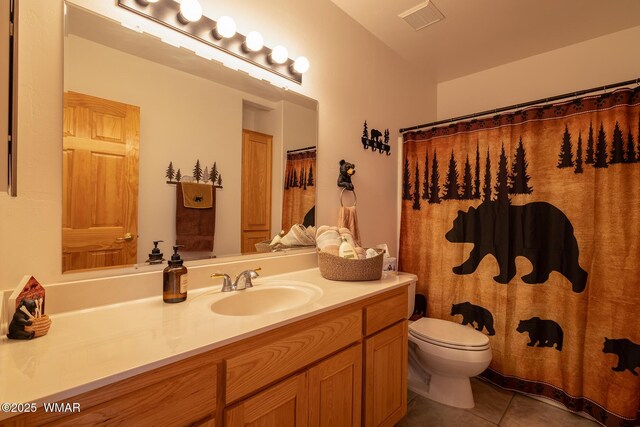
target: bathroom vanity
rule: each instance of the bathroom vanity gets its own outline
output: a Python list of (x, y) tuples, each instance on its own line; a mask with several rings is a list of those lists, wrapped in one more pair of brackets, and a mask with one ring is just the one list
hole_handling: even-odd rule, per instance
[[(214, 426), (267, 425), (340, 425), (393, 426), (406, 413), (407, 313), (407, 286), (417, 278), (410, 274), (387, 275), (377, 282), (334, 282), (323, 279), (316, 269), (257, 279), (254, 288), (242, 291), (219, 293), (220, 285), (190, 292), (188, 302), (172, 305), (162, 304), (160, 297), (58, 315), (48, 336), (29, 342), (0, 342), (0, 366), (4, 379), (0, 397), (1, 402), (38, 402), (38, 411), (6, 418), (12, 414), (0, 413), (0, 425), (18, 426), (51, 423), (58, 425), (93, 425), (101, 423), (125, 423), (129, 425), (199, 425)], [(79, 403), (80, 412), (45, 412), (42, 404), (53, 402)]]

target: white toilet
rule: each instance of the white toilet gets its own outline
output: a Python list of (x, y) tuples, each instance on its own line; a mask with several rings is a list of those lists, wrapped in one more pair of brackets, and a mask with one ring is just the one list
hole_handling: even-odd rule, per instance
[[(469, 377), (477, 376), (488, 367), (492, 359), (492, 354), (488, 337), (475, 329), (450, 321), (428, 318), (423, 318), (409, 323), (408, 331), (409, 346), (408, 374), (407, 383), (410, 390), (432, 400), (448, 405), (460, 408), (474, 408), (474, 401)], [(415, 301), (415, 282), (409, 286), (409, 317), (413, 312)]]

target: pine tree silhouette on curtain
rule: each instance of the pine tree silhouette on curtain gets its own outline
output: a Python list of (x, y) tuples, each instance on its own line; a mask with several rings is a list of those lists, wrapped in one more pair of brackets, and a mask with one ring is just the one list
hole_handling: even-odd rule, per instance
[(630, 128), (628, 132), (627, 143), (626, 162), (629, 163), (633, 163), (638, 162), (638, 159), (636, 155), (635, 144), (631, 130)]
[(511, 194), (531, 194), (533, 190), (529, 185), (530, 176), (527, 173), (528, 163), (526, 159), (526, 153), (523, 144), (522, 137), (520, 137), (518, 145), (516, 149), (511, 169), (511, 172), (508, 177), (508, 192)]
[(568, 126), (565, 126), (565, 130), (562, 141), (557, 168), (565, 168), (575, 166), (572, 158), (572, 149), (571, 136), (568, 130)]
[(592, 123), (590, 120), (590, 124), (587, 144), (586, 153), (586, 158), (585, 163), (588, 164), (594, 164), (595, 160), (594, 155), (594, 139)]
[(604, 129), (602, 122), (598, 134), (595, 155), (594, 168), (608, 168), (608, 164), (607, 159), (608, 155), (607, 152), (607, 148), (606, 137)]
[(485, 169), (483, 188), (483, 202), (488, 202), (491, 200), (492, 194), (491, 179), (492, 181), (491, 170), (491, 165), (489, 149), (487, 149), (487, 153)]
[(313, 168), (313, 164), (310, 164), (308, 177), (307, 182), (307, 186), (314, 186)]
[(638, 117), (638, 129), (637, 152), (638, 158), (637, 156), (637, 161), (640, 162), (640, 114)]
[(420, 210), (420, 192), (419, 185), (420, 185), (419, 181), (420, 177), (418, 165), (418, 163), (416, 160), (415, 173), (415, 186), (413, 196), (413, 204), (412, 206), (414, 210)]
[(457, 169), (457, 163), (455, 159), (453, 150), (452, 150), (448, 168), (448, 170), (444, 186), (444, 194), (442, 198), (445, 200), (459, 199), (460, 197), (459, 191), (460, 187), (458, 182), (459, 176)]
[(477, 143), (476, 155), (475, 168), (474, 191), (474, 199), (480, 199), (481, 197), (480, 182), (481, 182), (480, 177), (480, 161), (479, 144)]
[(405, 164), (403, 174), (403, 191), (402, 196), (403, 200), (411, 200), (411, 185), (409, 181), (410, 179), (409, 162), (408, 157), (405, 161)]
[(461, 199), (470, 200), (474, 198), (473, 187), (473, 180), (469, 158), (467, 154), (464, 168), (463, 183), (463, 188), (462, 192)]
[(289, 184), (291, 172), (290, 168), (288, 171), (287, 169), (286, 176), (284, 182), (284, 190), (288, 190), (289, 188)]
[(304, 191), (305, 190), (307, 189), (307, 174), (306, 169), (303, 169), (303, 173), (301, 181), (301, 189), (302, 187)]
[(620, 129), (619, 124), (616, 120), (613, 136), (611, 151), (611, 157), (609, 163), (611, 164), (624, 163), (624, 145), (622, 132)]
[(306, 178), (304, 174), (304, 169), (302, 165), (300, 169), (299, 182), (298, 187), (301, 188), (303, 188), (304, 183), (306, 182)]
[(429, 163), (428, 150), (426, 151), (425, 162), (425, 166), (423, 184), (423, 188), (422, 199), (427, 200), (429, 199)]
[(582, 160), (582, 144), (581, 131), (579, 134), (576, 151), (576, 156), (574, 173), (576, 174), (583, 173)]
[(292, 187), (297, 187), (299, 184), (297, 176), (297, 173), (295, 169), (293, 171)]
[(504, 144), (502, 144), (501, 154), (500, 154), (498, 166), (498, 170), (496, 178), (495, 190), (496, 196), (495, 200), (500, 203), (509, 203), (508, 188), (508, 160), (504, 148)]
[(439, 180), (440, 178), (438, 170), (438, 164), (437, 157), (435, 149), (434, 150), (433, 161), (431, 170), (430, 191), (429, 189), (430, 194), (429, 198), (428, 203), (432, 204), (441, 202), (440, 195), (439, 197), (440, 189)]

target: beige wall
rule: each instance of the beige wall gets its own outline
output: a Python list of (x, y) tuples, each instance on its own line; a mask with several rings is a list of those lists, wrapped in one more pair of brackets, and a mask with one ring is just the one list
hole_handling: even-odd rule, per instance
[(445, 119), (566, 93), (633, 79), (640, 77), (640, 56), (637, 52), (640, 39), (640, 26), (632, 28), (541, 54), (463, 77), (438, 84), (437, 91), (437, 119)]
[[(306, 55), (311, 63), (311, 69), (304, 77), (300, 92), (319, 101), (318, 223), (334, 224), (337, 220), (339, 203), (336, 182), (339, 160), (344, 158), (356, 164), (358, 172), (354, 180), (358, 194), (358, 207), (361, 232), (365, 246), (388, 241), (392, 252), (396, 252), (397, 145), (392, 143), (392, 157), (382, 156), (363, 150), (359, 141), (364, 119), (373, 127), (391, 129), (391, 141), (395, 141), (399, 128), (435, 118), (436, 88), (369, 33), (328, 0), (305, 2), (302, 8), (298, 0), (248, 1), (243, 2), (202, 0), (206, 14), (214, 17), (226, 14), (234, 17), (243, 34), (254, 28), (262, 30), (267, 45), (284, 44), (289, 48), (290, 56)], [(44, 283), (82, 278), (87, 275), (60, 275), (61, 221), (61, 172), (63, 67), (62, 60), (63, 30), (63, 0), (30, 0), (21, 3), (20, 68), (20, 113), (19, 197), (11, 199), (0, 193), (0, 239), (0, 289), (13, 288), (24, 274), (33, 274)], [(116, 8), (111, 1), (99, 6)]]

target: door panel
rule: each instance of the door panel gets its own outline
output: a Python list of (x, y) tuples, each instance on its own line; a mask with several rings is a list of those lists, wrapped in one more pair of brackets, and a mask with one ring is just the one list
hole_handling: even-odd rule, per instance
[(138, 107), (72, 92), (64, 94), (63, 155), (63, 271), (97, 268), (135, 264), (137, 256), (138, 161), (139, 145), (139, 122), (140, 112)]
[(347, 426), (360, 426), (361, 414), (362, 374), (362, 345), (358, 344), (320, 363), (309, 370), (309, 399), (310, 427)]
[(243, 427), (248, 426), (257, 427), (261, 426), (300, 427), (307, 425), (308, 409), (308, 398), (306, 374), (302, 373), (279, 383), (254, 396), (244, 400), (237, 404), (225, 410), (225, 426), (230, 427)]
[(271, 187), (272, 165), (272, 136), (251, 131), (243, 130), (242, 173), (242, 202), (241, 206), (242, 216), (241, 224), (242, 228), (242, 253), (257, 251), (252, 243), (257, 235), (266, 236), (268, 240), (271, 235)]

